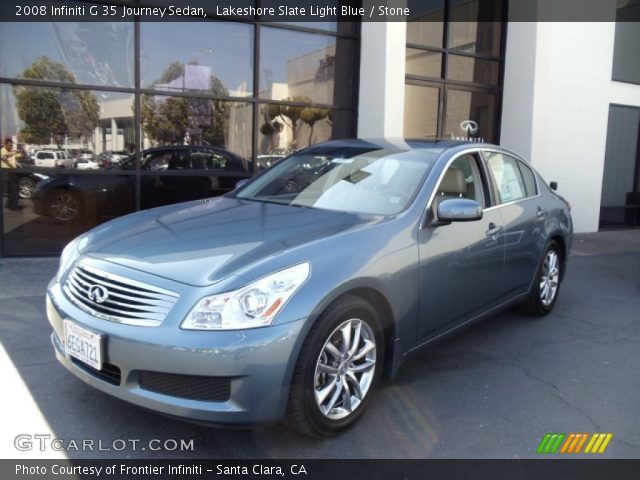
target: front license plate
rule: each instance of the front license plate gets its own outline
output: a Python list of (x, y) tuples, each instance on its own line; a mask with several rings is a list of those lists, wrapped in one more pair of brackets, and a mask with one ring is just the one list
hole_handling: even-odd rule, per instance
[(82, 327), (69, 320), (64, 320), (64, 339), (66, 353), (71, 356), (81, 361), (100, 371), (102, 366), (101, 336)]

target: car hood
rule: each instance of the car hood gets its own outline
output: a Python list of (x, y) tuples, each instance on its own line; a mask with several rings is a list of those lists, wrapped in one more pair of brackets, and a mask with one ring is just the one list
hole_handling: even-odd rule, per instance
[(194, 286), (211, 285), (254, 263), (311, 242), (318, 241), (372, 221), (370, 217), (349, 213), (242, 200), (224, 197), (153, 209), (126, 216), (107, 223), (91, 231), (88, 242), (80, 253)]

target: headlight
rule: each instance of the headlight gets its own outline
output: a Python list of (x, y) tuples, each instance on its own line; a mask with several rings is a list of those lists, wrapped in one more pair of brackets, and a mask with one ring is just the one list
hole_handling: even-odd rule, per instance
[(270, 325), (278, 313), (290, 298), (308, 278), (310, 270), (309, 263), (303, 263), (298, 265), (276, 272), (251, 283), (238, 290), (206, 297), (200, 300), (181, 324), (181, 328), (192, 330), (232, 330), (258, 327)]
[(56, 275), (56, 279), (59, 283), (67, 271), (72, 264), (77, 258), (79, 254), (80, 247), (84, 246), (87, 236), (79, 236), (70, 242), (63, 250), (61, 254), (59, 267), (58, 271)]

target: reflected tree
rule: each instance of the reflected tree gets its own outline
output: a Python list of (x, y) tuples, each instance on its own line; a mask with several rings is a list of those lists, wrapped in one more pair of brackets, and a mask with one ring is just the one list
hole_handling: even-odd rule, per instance
[(310, 127), (310, 130), (308, 140), (308, 145), (312, 145), (312, 139), (314, 131), (314, 128), (317, 122), (329, 117), (330, 111), (328, 108), (308, 107), (303, 109), (300, 115), (300, 119)]
[[(49, 87), (13, 86), (18, 114), (25, 125), (21, 132), (21, 136), (26, 143), (47, 144), (53, 139), (58, 148), (62, 147), (65, 136), (82, 143), (91, 142), (95, 150), (93, 133), (99, 122), (99, 106), (96, 98), (90, 91)], [(51, 61), (47, 56), (41, 56), (36, 59), (31, 66), (24, 71), (22, 77), (28, 79), (43, 79), (75, 84), (75, 77), (62, 64)]]
[[(330, 109), (310, 106), (273, 104), (270, 104), (264, 108), (263, 114), (267, 123), (275, 124), (281, 118), (285, 125), (291, 129), (292, 137), (290, 148), (297, 149), (299, 146), (298, 132), (299, 121), (305, 123), (310, 127), (310, 131), (307, 144), (311, 145), (315, 124), (321, 120), (330, 117)], [(305, 96), (292, 96), (284, 99), (285, 102), (291, 102), (307, 104), (313, 103), (311, 99)], [(265, 127), (265, 131), (269, 132), (269, 128)]]
[[(231, 106), (229, 101), (187, 97), (174, 97), (162, 95), (143, 94), (141, 112), (144, 133), (155, 145), (180, 144), (205, 144), (221, 146), (225, 146)], [(166, 88), (166, 84), (176, 83), (184, 89), (186, 84), (185, 74), (186, 70), (185, 64), (178, 62), (173, 62), (164, 71), (158, 80), (154, 82), (155, 88), (160, 90)], [(210, 75), (208, 79), (208, 93), (218, 96), (226, 97), (230, 94), (217, 76)], [(198, 66), (197, 61), (186, 64)]]

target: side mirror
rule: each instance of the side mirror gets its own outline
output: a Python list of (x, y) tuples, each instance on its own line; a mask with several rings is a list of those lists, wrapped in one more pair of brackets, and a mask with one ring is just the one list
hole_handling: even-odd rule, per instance
[(556, 181), (552, 181), (549, 183), (549, 187), (553, 190), (556, 191), (558, 187), (558, 183)]
[(235, 189), (237, 189), (241, 187), (247, 183), (250, 179), (248, 178), (244, 179), (243, 179), (237, 182), (235, 186)]
[(482, 206), (477, 201), (464, 198), (455, 198), (444, 200), (438, 204), (437, 211), (437, 219), (439, 223), (461, 222), (468, 221), (474, 221), (482, 219), (483, 213)]

